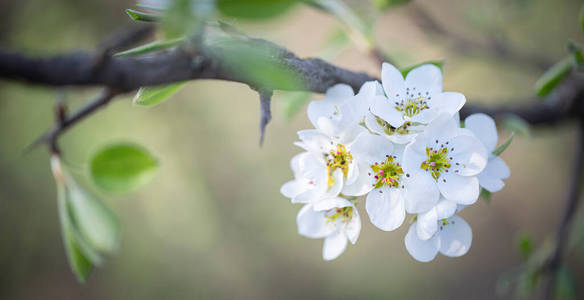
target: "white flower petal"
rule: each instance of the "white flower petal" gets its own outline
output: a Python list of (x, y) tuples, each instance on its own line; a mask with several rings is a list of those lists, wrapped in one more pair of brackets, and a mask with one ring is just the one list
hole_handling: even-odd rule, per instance
[(440, 233), (440, 253), (446, 256), (453, 257), (458, 257), (467, 253), (470, 248), (472, 241), (472, 231), (467, 222), (458, 216), (447, 219), (448, 225), (445, 225)]
[(440, 191), (445, 198), (458, 204), (469, 205), (475, 203), (478, 198), (480, 192), (478, 179), (474, 177), (461, 176), (450, 173), (444, 173), (437, 179), (438, 187)]
[(334, 171), (332, 175), (333, 181), (332, 185), (328, 187), (328, 188), (322, 197), (325, 198), (331, 198), (336, 197), (340, 193), (343, 188), (343, 175), (344, 177), (342, 170), (338, 169)]
[(480, 186), (492, 193), (500, 191), (505, 185), (502, 179), (508, 178), (510, 175), (510, 171), (508, 167), (504, 161), (499, 157), (493, 155), (490, 159), (485, 169), (479, 174), (477, 176)]
[(465, 128), (471, 130), (475, 135), (484, 145), (489, 152), (494, 151), (497, 145), (498, 137), (495, 121), (489, 116), (485, 114), (480, 113), (469, 115), (465, 120)]
[(437, 214), (437, 218), (440, 219), (450, 218), (452, 216), (457, 212), (457, 204), (454, 202), (448, 200), (445, 198), (443, 196), (435, 207)]
[(442, 74), (440, 68), (434, 65), (430, 64), (425, 64), (414, 69), (410, 71), (407, 75), (405, 79), (405, 85), (411, 89), (415, 87), (417, 92), (428, 92), (431, 94), (436, 94), (442, 92)]
[(320, 153), (327, 152), (331, 150), (330, 137), (325, 134), (319, 130), (313, 129), (307, 130), (302, 130), (297, 133), (303, 145), (302, 147), (308, 151), (316, 153)]
[(372, 165), (376, 162), (381, 162), (385, 161), (387, 155), (392, 155), (393, 150), (394, 148), (392, 143), (386, 138), (378, 135), (374, 135), (366, 132), (359, 135), (355, 141), (351, 146), (351, 153), (355, 159), (361, 163), (365, 164)]
[(418, 136), (412, 143), (406, 146), (404, 151), (402, 163), (402, 167), (405, 173), (414, 174), (422, 170), (421, 167), (422, 162), (427, 159), (426, 150), (426, 144), (424, 138)]
[(335, 198), (320, 199), (317, 201), (313, 203), (313, 208), (315, 211), (319, 211), (328, 210), (335, 208), (341, 208), (350, 206), (354, 206), (351, 202), (344, 198), (338, 197), (333, 197)]
[(325, 94), (325, 99), (331, 99), (346, 98), (350, 97), (354, 95), (354, 91), (353, 90), (349, 85), (345, 84), (337, 84), (327, 89), (327, 90)]
[(438, 219), (437, 212), (436, 208), (433, 208), (428, 211), (419, 215), (418, 213), (416, 231), (417, 235), (420, 240), (427, 240), (434, 236), (434, 235), (438, 230)]
[(404, 181), (406, 191), (405, 196), (405, 208), (408, 213), (422, 213), (431, 209), (438, 201), (440, 197), (440, 192), (436, 184), (436, 181), (432, 178), (430, 174), (422, 170), (415, 173), (411, 173), (409, 178)]
[(374, 100), (373, 104), (370, 109), (371, 113), (379, 117), (390, 124), (392, 126), (397, 128), (401, 126), (405, 122), (402, 116), (402, 113), (395, 108), (394, 102), (387, 98), (378, 96)]
[(352, 218), (346, 225), (345, 229), (345, 233), (347, 237), (352, 244), (356, 243), (360, 233), (361, 227), (361, 221), (360, 216), (357, 209), (353, 205), (353, 214)]
[(299, 194), (305, 191), (300, 183), (296, 180), (291, 180), (282, 185), (280, 191), (285, 197), (289, 198), (293, 198)]
[(297, 216), (297, 221), (298, 231), (300, 235), (311, 238), (323, 238), (329, 235), (335, 231), (335, 227), (333, 223), (327, 222), (327, 219), (324, 214), (324, 211), (314, 211), (312, 205), (308, 204), (303, 207), (299, 212)]
[(440, 110), (441, 112), (445, 112), (452, 116), (455, 116), (463, 106), (467, 100), (463, 94), (456, 92), (444, 92), (439, 94), (438, 94), (433, 97), (433, 106)]
[(440, 241), (437, 235), (427, 240), (419, 240), (417, 233), (417, 221), (410, 226), (410, 227), (408, 232), (405, 237), (405, 245), (408, 252), (415, 259), (421, 262), (428, 262), (434, 259), (437, 254), (440, 247)]
[(347, 244), (347, 238), (344, 233), (340, 231), (336, 231), (335, 233), (329, 236), (324, 240), (323, 251), (323, 259), (328, 261), (336, 259), (339, 256), (345, 251)]
[(381, 76), (382, 84), (384, 90), (387, 96), (391, 98), (396, 96), (398, 94), (401, 96), (405, 95), (405, 82), (403, 77), (401, 73), (397, 68), (392, 65), (388, 63), (383, 63), (382, 66)]
[(386, 231), (391, 231), (397, 229), (403, 222), (405, 218), (405, 213), (404, 200), (399, 189), (397, 188), (389, 188), (385, 186), (372, 191), (367, 195), (366, 204), (366, 210), (369, 216), (371, 223), (380, 229)]
[(359, 196), (364, 195), (373, 189), (373, 186), (376, 181), (371, 172), (371, 168), (367, 165), (362, 164), (358, 165), (359, 171), (359, 175), (356, 180), (352, 184), (343, 184), (342, 194), (349, 196)]
[(369, 111), (365, 115), (365, 124), (369, 130), (380, 135), (386, 135), (384, 127), (382, 126), (378, 123), (375, 115)]
[(408, 119), (413, 122), (418, 123), (426, 124), (430, 123), (440, 115), (440, 111), (439, 110), (434, 108), (430, 108), (423, 111), (419, 113)]
[[(478, 174), (483, 171), (487, 164), (488, 160), (488, 154), (486, 149), (480, 141), (473, 136), (465, 135), (460, 135), (450, 140), (450, 147), (448, 155), (453, 158), (452, 161), (453, 165), (450, 171), (455, 172), (452, 170), (460, 170), (457, 174), (465, 176), (473, 176)], [(459, 166), (454, 164), (459, 163)]]

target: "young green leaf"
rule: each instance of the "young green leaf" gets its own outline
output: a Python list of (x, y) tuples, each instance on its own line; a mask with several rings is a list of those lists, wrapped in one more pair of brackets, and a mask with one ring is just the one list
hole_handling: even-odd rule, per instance
[(531, 134), (530, 125), (524, 120), (518, 116), (511, 114), (513, 115), (508, 115), (504, 118), (503, 123), (503, 127), (512, 132), (514, 132), (524, 137), (529, 137)]
[(490, 204), (491, 200), (492, 193), (487, 190), (483, 188), (482, 188), (480, 192), (480, 197), (488, 204)]
[(523, 234), (518, 237), (517, 242), (517, 247), (520, 255), (523, 260), (526, 261), (530, 257), (533, 252), (534, 248), (534, 242), (532, 237), (526, 234)]
[(573, 56), (573, 62), (575, 63), (575, 67), (580, 68), (584, 67), (584, 56), (583, 51), (581, 46), (575, 42), (569, 39), (567, 47), (568, 49), (572, 54)]
[(505, 142), (495, 149), (492, 153), (496, 156), (498, 156), (502, 154), (510, 144), (512, 141), (514, 137), (514, 131)]
[(535, 84), (535, 91), (538, 96), (544, 96), (550, 93), (572, 70), (574, 66), (573, 58), (574, 57), (570, 56), (563, 59), (554, 65), (549, 69), (539, 78)]
[(147, 150), (140, 146), (129, 143), (119, 143), (113, 145), (107, 146), (96, 153), (91, 160), (90, 167), (91, 176), (96, 185), (105, 191), (113, 193), (128, 193), (150, 182), (153, 178), (158, 167), (158, 162)]
[(414, 69), (420, 66), (427, 64), (431, 64), (436, 66), (443, 70), (444, 61), (440, 60), (436, 60), (432, 61), (427, 61), (410, 66), (403, 68), (400, 70), (403, 76), (406, 77), (409, 72)]
[(151, 22), (155, 22), (160, 20), (160, 16), (159, 15), (142, 12), (131, 9), (126, 9), (126, 12), (133, 20), (138, 21)]
[(169, 40), (161, 41), (157, 41), (143, 45), (124, 51), (114, 54), (115, 57), (119, 57), (132, 56), (139, 55), (152, 52), (166, 49), (174, 47), (178, 45), (184, 41), (184, 38), (177, 38)]
[(143, 87), (139, 89), (133, 100), (134, 105), (149, 107), (157, 105), (163, 102), (168, 99), (184, 86), (187, 82), (179, 82), (166, 85), (150, 87)]
[(298, 0), (281, 0), (277, 1), (269, 0), (217, 0), (217, 7), (222, 14), (229, 17), (256, 20), (274, 17), (282, 14), (289, 10)]
[(283, 109), (284, 115), (287, 120), (291, 120), (302, 108), (306, 103), (310, 100), (312, 93), (306, 92), (290, 92), (282, 97)]
[(70, 210), (73, 221), (82, 236), (92, 248), (102, 252), (112, 252), (117, 249), (119, 240), (120, 226), (116, 215), (101, 201), (79, 186), (71, 180), (68, 187)]
[(381, 11), (384, 11), (397, 5), (407, 3), (411, 1), (409, 0), (373, 0), (373, 2), (377, 8)]
[(57, 183), (58, 195), (58, 208), (60, 220), (63, 243), (67, 256), (68, 261), (72, 271), (78, 280), (83, 283), (85, 282), (92, 268), (92, 263), (83, 253), (75, 235), (73, 224), (68, 211), (65, 186), (63, 184)]

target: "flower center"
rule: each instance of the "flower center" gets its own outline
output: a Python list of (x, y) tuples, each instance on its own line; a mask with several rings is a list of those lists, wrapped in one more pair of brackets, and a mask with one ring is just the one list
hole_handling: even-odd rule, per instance
[(338, 169), (342, 170), (344, 177), (347, 177), (348, 172), (349, 168), (349, 163), (353, 161), (352, 154), (348, 151), (347, 151), (345, 146), (339, 143), (336, 150), (331, 150), (329, 154), (325, 154), (325, 158), (327, 161), (327, 166), (329, 178), (328, 183), (329, 188), (334, 182), (332, 175), (334, 171)]
[(426, 147), (427, 160), (423, 161), (420, 168), (426, 171), (430, 171), (433, 178), (436, 180), (441, 176), (442, 172), (448, 172), (451, 166), (451, 162), (452, 158), (448, 156), (449, 151), (447, 147), (444, 147), (444, 145), (440, 145), (440, 148), (435, 149), (432, 147)]
[(370, 166), (375, 174), (375, 178), (377, 181), (375, 185), (374, 184), (375, 188), (379, 188), (383, 186), (399, 187), (399, 182), (400, 178), (404, 173), (399, 163), (395, 161), (395, 157), (388, 155), (386, 159), (382, 164), (377, 163)]
[(425, 96), (419, 96), (415, 98), (408, 98), (399, 102), (395, 102), (395, 109), (403, 113), (403, 115), (408, 117), (412, 117), (418, 114), (424, 110), (429, 109), (428, 100)]
[(340, 219), (343, 222), (347, 222), (351, 220), (353, 216), (353, 208), (352, 206), (349, 206), (345, 207), (332, 209), (328, 211), (325, 214), (326, 219), (327, 217), (327, 222), (329, 222), (333, 223)]
[(397, 128), (392, 126), (387, 122), (380, 118), (376, 116), (375, 115), (376, 120), (379, 125), (383, 127), (384, 131), (387, 135), (391, 135), (396, 134), (403, 135), (411, 133), (409, 132), (411, 131), (407, 128), (413, 125), (413, 123), (409, 121), (405, 122), (404, 123), (403, 125)]

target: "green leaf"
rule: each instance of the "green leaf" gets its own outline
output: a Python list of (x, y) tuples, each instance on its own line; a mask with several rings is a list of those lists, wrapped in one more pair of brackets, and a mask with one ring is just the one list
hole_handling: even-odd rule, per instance
[(517, 241), (517, 245), (518, 251), (522, 259), (525, 261), (530, 257), (533, 252), (534, 248), (534, 243), (533, 239), (530, 235), (524, 234), (523, 234), (518, 237)]
[(518, 116), (511, 114), (513, 115), (508, 115), (504, 117), (503, 123), (503, 127), (512, 132), (514, 132), (522, 136), (526, 137), (530, 137), (531, 135), (530, 125), (524, 120)]
[(581, 46), (575, 42), (569, 39), (567, 47), (568, 49), (572, 54), (573, 56), (573, 61), (575, 65), (575, 67), (580, 68), (584, 67), (584, 55)]
[(272, 0), (217, 0), (217, 9), (224, 15), (230, 17), (254, 20), (256, 20), (274, 17), (282, 14), (289, 10), (297, 1), (295, 0), (280, 0), (276, 1)]
[(230, 38), (218, 38), (209, 44), (212, 54), (216, 56), (224, 62), (223, 67), (233, 74), (236, 74), (256, 88), (261, 88), (272, 89), (276, 87), (281, 90), (295, 90), (302, 89), (304, 82), (298, 77), (294, 71), (286, 66), (281, 64), (279, 60), (274, 58), (282, 55), (269, 44), (264, 44), (260, 41), (253, 43), (229, 37)]
[(105, 191), (113, 193), (129, 193), (150, 182), (153, 178), (158, 167), (158, 162), (147, 150), (140, 146), (129, 143), (118, 143), (104, 148), (96, 153), (91, 160), (90, 169), (91, 176), (96, 185)]
[[(353, 9), (344, 2), (340, 0), (311, 0), (303, 2), (305, 3), (330, 14), (335, 17), (351, 30), (359, 35), (359, 39), (355, 40), (358, 46), (365, 48), (372, 48), (374, 44), (373, 26), (372, 22), (367, 22), (354, 12)], [(356, 35), (350, 35), (354, 37)]]
[(577, 299), (578, 294), (577, 289), (576, 281), (572, 273), (566, 264), (563, 264), (559, 269), (557, 275), (557, 283), (556, 287), (555, 292), (556, 299), (569, 300), (573, 299)]
[(510, 144), (512, 141), (514, 137), (514, 131), (505, 142), (495, 149), (492, 153), (496, 156), (500, 156), (506, 149)]
[(65, 187), (61, 184), (57, 183), (58, 195), (58, 206), (63, 243), (67, 256), (68, 261), (72, 271), (78, 280), (83, 283), (85, 282), (92, 268), (92, 263), (83, 253), (77, 240), (74, 228), (70, 216), (67, 204), (66, 193)]
[(491, 200), (492, 193), (487, 190), (483, 188), (482, 188), (480, 192), (480, 197), (488, 204), (490, 204)]
[(184, 38), (178, 38), (169, 40), (161, 41), (157, 41), (143, 45), (124, 51), (115, 54), (114, 56), (117, 57), (133, 56), (171, 48), (180, 44), (184, 41)]
[(168, 38), (176, 38), (186, 36), (195, 36), (203, 29), (203, 24), (207, 18), (214, 10), (214, 5), (212, 0), (198, 0), (194, 1), (188, 0), (170, 0), (166, 2), (166, 9), (163, 15), (161, 23), (161, 27), (165, 37)]
[(138, 21), (151, 22), (155, 22), (160, 20), (160, 16), (159, 15), (142, 12), (131, 9), (126, 9), (126, 11), (125, 11), (133, 20)]
[(535, 84), (535, 91), (538, 96), (544, 96), (548, 94), (565, 78), (569, 75), (572, 70), (574, 65), (572, 55), (563, 59), (554, 65), (549, 69), (539, 78)]
[(441, 71), (443, 71), (444, 60), (435, 60), (433, 61), (427, 61), (410, 66), (403, 68), (400, 70), (403, 76), (406, 77), (409, 72), (414, 69), (420, 66), (427, 64), (431, 64), (436, 66), (440, 68)]
[(583, 5), (580, 10), (579, 15), (579, 20), (581, 28), (581, 29), (584, 33), (584, 5)]
[(302, 107), (311, 99), (312, 93), (306, 92), (290, 92), (282, 97), (283, 109), (284, 115), (287, 120), (291, 120), (297, 113), (301, 111)]
[(410, 2), (410, 0), (373, 0), (374, 5), (381, 11), (384, 11), (394, 6)]
[(132, 102), (136, 105), (148, 107), (154, 106), (159, 104), (163, 102), (168, 99), (184, 86), (187, 82), (180, 82), (167, 85), (150, 87), (143, 87), (139, 89)]
[(68, 187), (69, 195), (69, 201), (71, 216), (76, 228), (78, 228), (79, 232), (92, 248), (102, 252), (112, 252), (116, 250), (118, 246), (120, 230), (120, 226), (116, 216), (104, 203), (76, 184), (71, 180)]

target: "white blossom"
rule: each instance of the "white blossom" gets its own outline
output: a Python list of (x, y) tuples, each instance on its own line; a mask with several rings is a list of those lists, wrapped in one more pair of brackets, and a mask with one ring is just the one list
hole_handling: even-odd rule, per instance
[(489, 116), (483, 113), (479, 113), (468, 116), (465, 120), (465, 127), (474, 133), (477, 138), (481, 141), (488, 151), (488, 162), (485, 168), (478, 176), (480, 186), (490, 192), (499, 192), (504, 186), (503, 178), (504, 180), (510, 176), (510, 169), (501, 158), (493, 154), (493, 152), (497, 146), (498, 136), (495, 121)]
[[(418, 196), (426, 198), (427, 202), (431, 207), (436, 204), (441, 194), (447, 199), (458, 204), (468, 205), (474, 203), (479, 197), (479, 184), (477, 176), (486, 166), (488, 157), (487, 151), (480, 141), (468, 130), (460, 128), (451, 115), (443, 114), (428, 125), (423, 133), (419, 134), (411, 144), (407, 145), (404, 154), (403, 170), (411, 176), (413, 181), (417, 182), (420, 191)], [(417, 212), (424, 212), (427, 208)]]
[(298, 234), (311, 238), (316, 239), (324, 238), (323, 251), (323, 260), (332, 260), (336, 258), (345, 251), (348, 241), (355, 245), (361, 229), (361, 221), (357, 210), (354, 204), (350, 200), (338, 197), (322, 201), (320, 209), (316, 211), (313, 204), (306, 204), (300, 211), (297, 216)]

